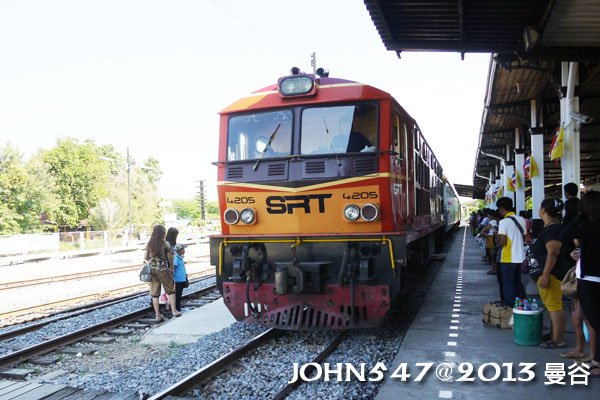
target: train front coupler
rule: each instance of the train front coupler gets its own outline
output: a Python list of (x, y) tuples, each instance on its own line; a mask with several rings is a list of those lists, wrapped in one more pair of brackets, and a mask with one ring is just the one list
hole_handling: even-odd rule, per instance
[[(234, 246), (231, 250), (232, 255), (236, 256), (232, 265), (232, 276), (229, 278), (233, 281), (241, 282), (245, 281), (245, 298), (252, 316), (256, 319), (260, 319), (262, 315), (261, 310), (253, 304), (250, 298), (250, 287), (253, 283), (253, 291), (257, 291), (268, 273), (267, 255), (265, 246), (261, 243), (255, 243), (253, 244), (244, 244), (240, 246)], [(258, 257), (254, 258), (250, 257), (251, 250), (257, 253)]]
[[(230, 252), (235, 257), (232, 263), (232, 273), (229, 279), (233, 281), (240, 282), (246, 281), (248, 276), (251, 276), (251, 279), (257, 286), (267, 279), (269, 266), (267, 262), (267, 253), (264, 244), (260, 243), (254, 243), (252, 244), (245, 244), (232, 246)], [(258, 257), (251, 257), (250, 254), (251, 250)]]

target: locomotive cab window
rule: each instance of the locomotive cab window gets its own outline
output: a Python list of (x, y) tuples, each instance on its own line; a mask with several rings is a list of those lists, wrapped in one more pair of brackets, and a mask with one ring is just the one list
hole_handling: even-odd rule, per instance
[(292, 110), (282, 110), (284, 111), (267, 112), (235, 116), (229, 119), (227, 142), (227, 161), (235, 161), (257, 159), (263, 158), (288, 156), (291, 152), (292, 134)]
[(373, 104), (361, 104), (359, 105), (346, 105), (340, 106), (307, 108), (302, 111), (301, 128), (301, 154), (307, 155), (375, 152), (377, 148), (377, 120), (377, 106)]

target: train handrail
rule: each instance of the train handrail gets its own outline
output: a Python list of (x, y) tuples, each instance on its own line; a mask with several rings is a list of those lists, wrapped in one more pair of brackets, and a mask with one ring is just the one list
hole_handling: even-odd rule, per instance
[(385, 236), (378, 238), (356, 238), (334, 239), (301, 239), (299, 236), (294, 239), (277, 239), (255, 240), (229, 240), (225, 238), (219, 243), (219, 258), (218, 277), (222, 276), (223, 258), (223, 252), (224, 246), (231, 244), (269, 243), (291, 243), (295, 246), (299, 246), (303, 243), (330, 243), (334, 242), (336, 243), (359, 242), (380, 242), (387, 243), (388, 245), (393, 272), (396, 273), (396, 266), (393, 249), (393, 242)]

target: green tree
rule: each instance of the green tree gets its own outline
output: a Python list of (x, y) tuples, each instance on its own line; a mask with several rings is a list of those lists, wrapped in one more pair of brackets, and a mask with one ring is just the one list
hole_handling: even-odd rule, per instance
[(142, 164), (144, 165), (140, 168), (142, 173), (148, 178), (148, 182), (156, 189), (161, 178), (163, 173), (160, 168), (160, 162), (156, 158), (150, 157)]
[(477, 199), (473, 199), (462, 203), (462, 218), (468, 220), (469, 215), (474, 211), (476, 212), (481, 209), (485, 208), (485, 202), (482, 200)]
[(116, 230), (123, 227), (126, 217), (118, 203), (107, 198), (101, 199), (98, 205), (90, 210), (90, 224), (97, 230)]
[(23, 216), (18, 212), (23, 208), (23, 204), (26, 200), (26, 194), (24, 190), (25, 184), (28, 178), (20, 154), (11, 146), (7, 143), (0, 153), (0, 233), (6, 234), (19, 233), (21, 230), (21, 225), (23, 221)]
[[(189, 219), (194, 226), (203, 226), (204, 222), (201, 218), (201, 209), (198, 200), (173, 200), (173, 209), (176, 214), (178, 219)], [(219, 210), (217, 201), (210, 201), (205, 203), (206, 219), (212, 219), (219, 218)]]
[[(93, 140), (79, 141), (71, 138), (59, 139), (55, 148), (40, 151), (26, 163), (16, 149), (9, 145), (0, 148), (0, 234), (40, 231), (49, 223), (77, 228), (81, 220), (89, 218), (94, 229), (118, 229), (127, 225), (129, 206), (126, 158), (111, 145), (98, 146)], [(149, 158), (141, 168), (131, 167), (131, 213), (134, 224), (147, 226), (160, 222), (161, 216), (157, 186), (162, 173), (157, 159)]]
[(54, 220), (58, 207), (58, 199), (53, 195), (54, 181), (52, 177), (48, 175), (38, 159), (33, 158), (29, 163), (25, 164), (19, 152), (7, 143), (0, 151), (0, 234), (8, 234), (25, 233), (43, 230), (43, 220)]
[(195, 220), (201, 218), (201, 212), (200, 207), (197, 201), (193, 200), (173, 200), (173, 207), (178, 219), (186, 219)]
[[(124, 216), (123, 226), (128, 225), (129, 221), (129, 212), (131, 211), (132, 222), (135, 226), (149, 226), (161, 222), (160, 199), (157, 192), (157, 188), (158, 180), (162, 174), (159, 167), (159, 162), (156, 160), (150, 163), (152, 170), (148, 170), (134, 166), (134, 160), (130, 158), (131, 167), (130, 172), (131, 210), (129, 206), (127, 167), (126, 157), (120, 154), (115, 152), (104, 146), (105, 150), (109, 150), (102, 156), (109, 167), (111, 175), (111, 183), (107, 190), (107, 198), (116, 203)], [(146, 171), (151, 171), (151, 174)]]
[(36, 226), (38, 222), (51, 224), (56, 227), (57, 223), (56, 221), (60, 207), (60, 200), (56, 194), (56, 182), (54, 177), (50, 175), (41, 159), (34, 155), (29, 161), (26, 166), (30, 179), (27, 190), (31, 205), (30, 209), (32, 214), (29, 232)]
[(148, 175), (136, 168), (131, 171), (132, 218), (134, 224), (148, 226), (162, 222), (162, 217), (160, 205), (160, 198), (157, 191), (155, 183), (151, 181)]
[(207, 218), (219, 218), (220, 215), (219, 210), (219, 206), (218, 201), (209, 201), (207, 202), (206, 203), (206, 208)]
[(97, 205), (100, 199), (107, 196), (110, 183), (111, 171), (108, 164), (99, 158), (102, 154), (99, 148), (94, 142), (89, 140), (82, 143), (72, 138), (66, 138), (57, 140), (57, 146), (49, 150), (41, 151), (40, 156), (46, 166), (48, 173), (54, 177), (56, 182), (55, 193), (60, 200), (57, 218), (59, 224), (74, 227), (78, 226), (79, 222), (87, 218), (91, 209)]

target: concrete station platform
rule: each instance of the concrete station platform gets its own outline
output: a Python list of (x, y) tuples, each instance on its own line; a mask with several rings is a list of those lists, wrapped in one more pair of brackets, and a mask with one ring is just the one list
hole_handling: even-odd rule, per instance
[[(483, 325), (481, 316), (483, 304), (500, 299), (496, 275), (486, 275), (489, 266), (481, 262), (482, 251), (473, 237), (463, 228), (455, 237), (444, 262), (416, 318), (408, 331), (395, 359), (386, 366), (388, 370), (386, 379), (375, 399), (382, 400), (419, 398), (424, 399), (542, 399), (546, 400), (555, 399), (575, 398), (579, 400), (596, 399), (600, 398), (600, 379), (588, 379), (588, 385), (572, 385), (569, 367), (574, 364), (574, 360), (561, 358), (559, 354), (571, 348), (575, 341), (569, 313), (567, 319), (566, 349), (545, 350), (535, 346), (522, 346), (515, 344), (512, 329), (503, 330)], [(521, 362), (536, 363), (532, 370), (536, 375), (532, 382), (502, 381), (506, 374), (506, 368), (502, 368), (502, 375), (494, 381), (484, 382), (478, 377), (477, 368), (486, 363), (513, 363), (513, 378), (525, 377), (525, 374), (519, 374)], [(545, 385), (548, 381), (546, 363), (560, 363), (564, 366), (565, 385)], [(458, 372), (458, 365), (464, 361), (474, 365), (473, 382), (455, 381), (465, 374)], [(436, 369), (440, 363), (449, 363), (453, 368), (450, 381), (442, 381), (436, 375)], [(406, 382), (389, 378), (401, 363), (407, 363), (409, 377)], [(434, 362), (431, 369), (420, 382), (413, 382), (422, 370), (416, 363)], [(491, 377), (495, 374), (492, 368), (486, 367), (484, 377)], [(547, 312), (545, 312), (544, 326), (549, 327)]]
[(186, 312), (184, 308), (182, 317), (172, 318), (147, 332), (142, 339), (140, 343), (150, 345), (175, 343), (180, 344), (192, 343), (211, 333), (217, 332), (231, 325), (236, 321), (224, 304), (223, 299), (221, 298), (208, 304)]

